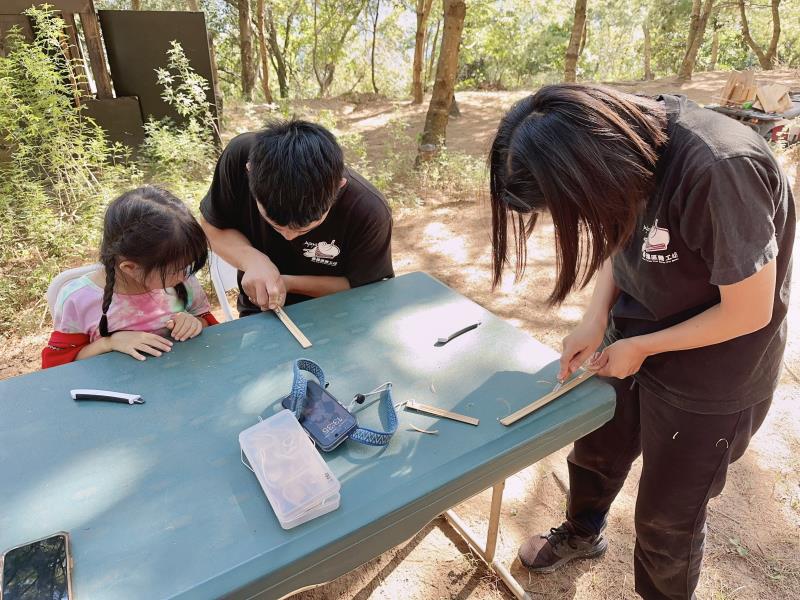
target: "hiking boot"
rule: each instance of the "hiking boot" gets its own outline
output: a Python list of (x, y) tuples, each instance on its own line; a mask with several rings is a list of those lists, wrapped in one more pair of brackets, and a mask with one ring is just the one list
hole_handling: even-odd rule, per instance
[(564, 522), (559, 528), (551, 528), (548, 534), (530, 537), (520, 548), (518, 554), (521, 563), (534, 573), (551, 573), (567, 563), (575, 559), (600, 557), (607, 550), (607, 542), (602, 533), (587, 537), (577, 535), (572, 525), (568, 522)]

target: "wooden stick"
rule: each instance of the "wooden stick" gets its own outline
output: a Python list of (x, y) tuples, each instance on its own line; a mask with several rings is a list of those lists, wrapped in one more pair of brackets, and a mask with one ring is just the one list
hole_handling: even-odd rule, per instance
[(415, 402), (414, 400), (409, 400), (406, 404), (406, 408), (438, 416), (457, 421), (476, 426), (479, 424), (479, 419), (463, 415), (449, 411), (425, 404)]
[(313, 345), (304, 334), (290, 318), (281, 307), (276, 307), (274, 311), (276, 315), (288, 330), (291, 333), (304, 349), (311, 347)]
[(500, 423), (506, 426), (509, 426), (519, 420), (556, 399), (595, 375), (595, 371), (584, 371), (577, 376), (564, 384), (558, 391), (548, 393), (529, 405), (501, 419)]
[(90, 61), (90, 65), (95, 81), (98, 99), (113, 98), (113, 91), (111, 79), (108, 71), (98, 17), (93, 2), (89, 2), (88, 12), (79, 13)]

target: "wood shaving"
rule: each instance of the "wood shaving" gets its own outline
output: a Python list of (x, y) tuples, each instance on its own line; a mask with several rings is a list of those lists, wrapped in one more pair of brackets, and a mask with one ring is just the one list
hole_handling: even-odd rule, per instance
[(677, 437), (679, 433), (679, 432), (676, 431), (674, 435), (673, 434), (672, 438), (674, 441)]
[(721, 442), (725, 442), (726, 449), (727, 448), (729, 448), (729, 444), (727, 440), (724, 438), (720, 438), (715, 445), (716, 446), (718, 447), (720, 443)]
[(537, 384), (545, 384), (549, 385), (554, 383), (548, 380), (537, 380)]
[(435, 386), (434, 386), (433, 382), (431, 382), (430, 387), (431, 392), (435, 394), (437, 393), (436, 390)]
[(410, 426), (412, 431), (413, 430), (425, 434), (438, 435), (439, 431), (437, 430), (428, 430), (417, 427), (415, 425), (411, 424)]

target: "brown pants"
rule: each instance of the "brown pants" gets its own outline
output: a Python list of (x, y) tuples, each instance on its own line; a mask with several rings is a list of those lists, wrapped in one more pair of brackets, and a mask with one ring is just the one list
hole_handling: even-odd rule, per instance
[(633, 461), (642, 453), (643, 464), (635, 510), (636, 544), (634, 554), (635, 590), (646, 600), (685, 600), (693, 598), (701, 567), (705, 535), (706, 508), (709, 499), (721, 493), (725, 484), (728, 466), (742, 456), (752, 436), (765, 419), (771, 399), (739, 412), (726, 415), (710, 415), (691, 413), (673, 407), (629, 379), (606, 381), (616, 388), (617, 403), (614, 417), (601, 428), (576, 441), (568, 459), (570, 485), (567, 518), (581, 535), (597, 534), (604, 528), (609, 508), (625, 481)]

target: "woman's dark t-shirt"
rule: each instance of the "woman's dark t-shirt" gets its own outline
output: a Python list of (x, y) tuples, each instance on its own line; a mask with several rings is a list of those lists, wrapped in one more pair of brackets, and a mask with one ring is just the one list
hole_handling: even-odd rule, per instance
[[(355, 171), (346, 168), (344, 177), (347, 181), (322, 224), (303, 236), (288, 241), (271, 227), (260, 214), (255, 200), (250, 193), (246, 166), (256, 133), (240, 134), (230, 142), (218, 161), (211, 186), (199, 207), (203, 217), (212, 225), (221, 229), (235, 229), (243, 233), (254, 247), (268, 256), (282, 274), (291, 275), (334, 276), (346, 277), (353, 288), (394, 276), (391, 253), (392, 216), (387, 202), (377, 190)], [(241, 292), (238, 304), (241, 315), (260, 310)], [(307, 299), (304, 295), (288, 294), (286, 305)], [(240, 290), (242, 275), (239, 271)]]
[(640, 384), (673, 406), (696, 413), (725, 414), (736, 412), (770, 398), (778, 382), (786, 339), (786, 324), (795, 224), (794, 202), (788, 182), (764, 140), (747, 127), (723, 115), (702, 108), (680, 96), (663, 96), (668, 115), (668, 142), (658, 159), (656, 190), (647, 201), (630, 244), (613, 259), (614, 280), (622, 293), (613, 307), (608, 336), (611, 341), (661, 330), (686, 320), (721, 302), (718, 286), (735, 284), (758, 272), (767, 263), (776, 259), (777, 280), (772, 321), (759, 331), (719, 344), (690, 350), (663, 353), (647, 358), (636, 378)]

